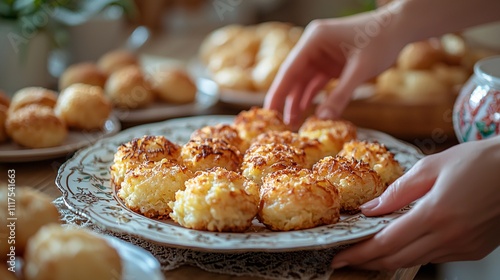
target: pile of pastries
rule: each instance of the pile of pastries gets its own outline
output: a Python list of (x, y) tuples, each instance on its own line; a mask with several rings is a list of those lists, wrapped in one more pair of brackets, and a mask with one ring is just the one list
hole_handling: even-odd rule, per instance
[(210, 73), (215, 82), (222, 88), (255, 92), (265, 92), (271, 84), (280, 66), (302, 34), (304, 28), (283, 22), (266, 22), (247, 26), (234, 24), (228, 25), (217, 29), (208, 34), (200, 46), (199, 53), (200, 60)]
[(177, 67), (167, 67), (163, 65), (154, 66), (147, 69), (142, 67), (136, 54), (125, 50), (118, 49), (109, 52), (103, 55), (95, 62), (83, 62), (72, 65), (66, 69), (59, 79), (59, 89), (63, 90), (69, 86), (76, 83), (81, 83), (93, 85), (101, 88), (114, 107), (125, 109), (134, 109), (146, 107), (157, 101), (178, 104), (189, 103), (194, 101), (197, 93), (197, 87), (193, 80), (184, 69)]
[(240, 112), (231, 124), (220, 124), (202, 127), (192, 133), (188, 142), (178, 144), (163, 136), (146, 135), (127, 142), (118, 147), (110, 169), (111, 179), (118, 196), (130, 209), (147, 217), (159, 219), (171, 219), (186, 228), (220, 232), (245, 232), (256, 218), (270, 230), (283, 231), (305, 229), (338, 222), (341, 213), (357, 213), (362, 204), (382, 194), (389, 185), (405, 171), (392, 154), (382, 143), (357, 140), (357, 128), (346, 120), (321, 120), (315, 117), (308, 118), (296, 133), (291, 131), (283, 121), (282, 116), (275, 111), (254, 107), (248, 110)]
[[(90, 279), (113, 279), (118, 280), (122, 279), (123, 272), (121, 259), (115, 248), (108, 244), (106, 240), (95, 234), (81, 228), (65, 226), (61, 225), (59, 212), (48, 196), (29, 187), (12, 187), (5, 185), (0, 185), (0, 218), (7, 223), (0, 228), (0, 279), (7, 280), (23, 279), (28, 280), (62, 280), (73, 279), (77, 280)], [(8, 199), (15, 190), (16, 208), (13, 212)]]
[(104, 124), (111, 114), (112, 106), (100, 87), (84, 84), (73, 84), (59, 93), (42, 87), (27, 87), (15, 92), (11, 100), (4, 94), (0, 92), (0, 143), (10, 140), (22, 146), (29, 148), (44, 148), (57, 146), (63, 144), (67, 137), (69, 130), (90, 131), (102, 130)]

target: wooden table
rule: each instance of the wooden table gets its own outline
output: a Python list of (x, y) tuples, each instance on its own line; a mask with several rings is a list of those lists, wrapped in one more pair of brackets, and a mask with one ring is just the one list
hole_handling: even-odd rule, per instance
[[(65, 157), (35, 162), (21, 163), (2, 163), (0, 166), (0, 182), (5, 182), (7, 179), (7, 170), (14, 169), (16, 173), (16, 185), (20, 187), (27, 186), (37, 189), (55, 199), (61, 195), (55, 184), (55, 180), (58, 169), (71, 155)], [(338, 270), (332, 275), (330, 279), (413, 279), (418, 272), (419, 266), (406, 269), (401, 269), (395, 272), (385, 272), (365, 271), (355, 270), (347, 268)], [(174, 270), (165, 272), (166, 278), (176, 280), (201, 279), (221, 279), (225, 280), (234, 279), (242, 280), (255, 279), (261, 279), (253, 277), (240, 277), (207, 272), (195, 267), (185, 266)], [(227, 114), (234, 115), (242, 108), (234, 108), (225, 106), (221, 104), (218, 105), (202, 114)], [(125, 129), (132, 124), (124, 124)]]

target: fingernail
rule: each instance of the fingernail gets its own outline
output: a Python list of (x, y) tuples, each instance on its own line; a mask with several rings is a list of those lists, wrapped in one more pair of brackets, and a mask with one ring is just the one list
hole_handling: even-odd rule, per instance
[(380, 201), (379, 197), (374, 199), (360, 206), (360, 209), (363, 210), (369, 210), (373, 209), (379, 205)]
[(331, 266), (333, 269), (337, 269), (348, 266), (348, 263), (343, 261), (337, 262), (334, 261)]

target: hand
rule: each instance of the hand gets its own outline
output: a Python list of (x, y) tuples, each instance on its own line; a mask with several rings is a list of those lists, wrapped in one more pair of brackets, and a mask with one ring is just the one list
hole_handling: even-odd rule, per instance
[(362, 206), (362, 212), (368, 216), (380, 215), (394, 211), (421, 197), (413, 209), (389, 225), (370, 239), (353, 246), (335, 256), (332, 266), (338, 268), (347, 265), (374, 270), (390, 270), (424, 264), (431, 262), (436, 263), (464, 260), (477, 260), (484, 257), (500, 245), (500, 135), (495, 138), (462, 144), (449, 149), (441, 153), (429, 156), (421, 160), (410, 170), (393, 184), (377, 199), (371, 201)]
[(398, 36), (391, 31), (396, 24), (398, 14), (389, 7), (372, 12), (339, 19), (316, 20), (307, 26), (301, 38), (282, 65), (266, 97), (264, 107), (282, 112), (285, 122), (296, 128), (302, 122), (305, 112), (311, 104), (314, 97), (326, 84), (332, 78), (339, 78), (338, 84), (332, 92), (328, 94), (328, 99), (317, 108), (317, 115), (321, 118), (338, 118), (346, 105), (350, 100), (353, 90), (362, 83), (380, 73), (394, 62), (400, 49), (406, 44), (402, 36)]

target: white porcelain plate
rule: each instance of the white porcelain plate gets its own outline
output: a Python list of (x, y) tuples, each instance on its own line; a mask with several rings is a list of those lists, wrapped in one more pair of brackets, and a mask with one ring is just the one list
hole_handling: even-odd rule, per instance
[(37, 148), (33, 149), (29, 148), (25, 148), (18, 145), (11, 141), (0, 145), (0, 162), (28, 162), (63, 157), (71, 154), (81, 148), (92, 144), (101, 139), (115, 134), (120, 131), (121, 127), (119, 120), (113, 116), (106, 121), (101, 130), (97, 131), (82, 131), (70, 130), (66, 139), (61, 145), (55, 147), (43, 148)]
[[(360, 214), (342, 216), (341, 221), (335, 224), (304, 230), (285, 232), (271, 232), (254, 219), (254, 225), (245, 233), (218, 233), (186, 229), (170, 220), (162, 221), (147, 218), (131, 211), (117, 198), (110, 183), (109, 167), (112, 163), (114, 154), (119, 145), (129, 141), (133, 138), (145, 135), (163, 135), (172, 141), (181, 144), (185, 143), (194, 130), (203, 126), (221, 123), (232, 123), (234, 116), (200, 116), (196, 117), (180, 118), (157, 123), (145, 125), (126, 130), (112, 137), (100, 141), (91, 146), (81, 150), (71, 159), (61, 166), (55, 182), (63, 195), (65, 202), (70, 209), (86, 217), (107, 230), (132, 234), (167, 246), (215, 252), (278, 251), (291, 251), (332, 247), (355, 242), (373, 235), (399, 216), (408, 211), (410, 206), (386, 216), (376, 217), (366, 217)], [(360, 139), (375, 140), (385, 144), (396, 155), (396, 159), (407, 169), (423, 156), (418, 149), (381, 132), (359, 128), (358, 133)]]

